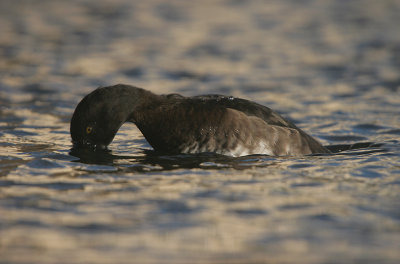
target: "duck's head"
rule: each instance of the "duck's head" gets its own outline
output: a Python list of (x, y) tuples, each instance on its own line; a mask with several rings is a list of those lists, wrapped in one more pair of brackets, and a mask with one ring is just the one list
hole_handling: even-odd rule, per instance
[(77, 106), (73, 114), (70, 125), (70, 132), (74, 148), (90, 148), (98, 150), (105, 150), (112, 141), (115, 135), (124, 122), (128, 119), (134, 105), (133, 101), (138, 101), (134, 99), (138, 88), (124, 85), (117, 85), (110, 87), (98, 88), (83, 98)]
[(72, 117), (70, 125), (70, 130), (72, 141), (74, 148), (83, 148), (106, 149), (113, 139), (119, 127), (110, 116), (109, 105), (103, 95), (96, 90), (95, 91), (83, 98), (76, 108)]

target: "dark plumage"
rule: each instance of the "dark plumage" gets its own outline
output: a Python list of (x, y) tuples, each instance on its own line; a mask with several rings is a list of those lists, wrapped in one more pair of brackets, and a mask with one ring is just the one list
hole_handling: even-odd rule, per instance
[(225, 155), (238, 156), (253, 154), (263, 154), (280, 156), (285, 155), (301, 155), (315, 153), (330, 153), (319, 142), (267, 107), (247, 100), (219, 95), (209, 95), (186, 97), (177, 94), (163, 95), (156, 95), (143, 89), (127, 85), (118, 84), (114, 86), (99, 88), (83, 98), (76, 108), (71, 120), (70, 131), (74, 147), (89, 146), (98, 149), (106, 149), (123, 123), (128, 122), (134, 122), (151, 146), (156, 150), (169, 153), (190, 153), (213, 152)]

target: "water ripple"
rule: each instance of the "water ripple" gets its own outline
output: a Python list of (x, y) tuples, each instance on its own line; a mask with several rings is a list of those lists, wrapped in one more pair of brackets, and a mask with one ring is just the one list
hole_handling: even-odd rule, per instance
[[(171, 1), (85, 1), (32, 1), (0, 1), (0, 212), (1, 263), (83, 263), (124, 263), (134, 259), (138, 263), (400, 263), (400, 143), (399, 94), (400, 66), (400, 6), (397, 0), (309, 1)], [(277, 110), (323, 143), (333, 153), (300, 157), (275, 157), (256, 155), (235, 158), (207, 153), (196, 155), (167, 155), (154, 152), (134, 124), (124, 124), (110, 146), (111, 152), (96, 153), (73, 150), (69, 133), (69, 122), (74, 109), (81, 98), (95, 87), (127, 82), (161, 94), (178, 93), (189, 95), (218, 93), (252, 100)]]

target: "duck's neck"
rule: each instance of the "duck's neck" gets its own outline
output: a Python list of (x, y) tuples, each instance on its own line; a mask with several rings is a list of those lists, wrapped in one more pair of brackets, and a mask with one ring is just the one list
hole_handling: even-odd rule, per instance
[(122, 124), (126, 122), (131, 122), (135, 123), (142, 118), (143, 112), (156, 106), (162, 101), (162, 97), (158, 95), (154, 94), (149, 91), (137, 87), (125, 85), (117, 85), (113, 88), (120, 90), (116, 93), (112, 93), (118, 98), (109, 101), (117, 102), (114, 105), (110, 106), (113, 110), (109, 112), (115, 113), (119, 113), (118, 116), (113, 117), (117, 120)]
[(126, 122), (131, 122), (136, 123), (137, 118), (141, 111), (139, 110), (141, 109), (150, 103), (158, 100), (159, 96), (143, 89), (127, 85), (117, 85), (110, 87), (98, 89), (93, 95), (95, 97), (99, 96), (104, 98), (100, 100), (105, 103), (102, 105), (95, 105), (98, 100), (93, 98), (93, 104), (102, 109), (101, 111), (104, 129), (103, 130), (108, 132), (107, 138), (113, 138), (121, 126)]

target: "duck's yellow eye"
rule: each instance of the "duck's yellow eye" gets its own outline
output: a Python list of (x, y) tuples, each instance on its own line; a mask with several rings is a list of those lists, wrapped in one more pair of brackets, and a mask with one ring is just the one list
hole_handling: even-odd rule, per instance
[(93, 127), (91, 126), (87, 126), (86, 129), (86, 133), (89, 134), (93, 131)]

